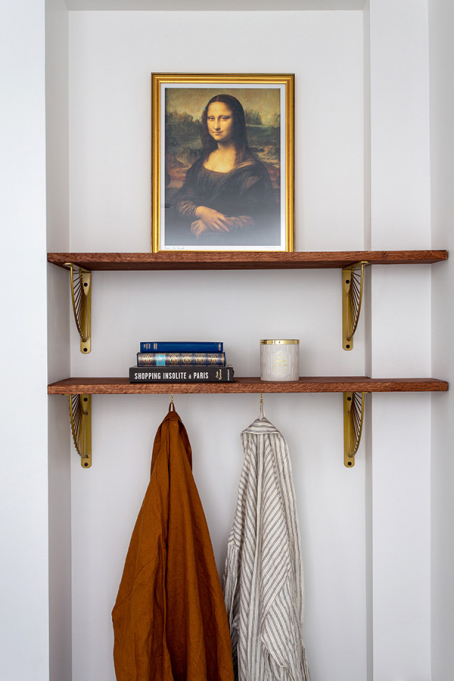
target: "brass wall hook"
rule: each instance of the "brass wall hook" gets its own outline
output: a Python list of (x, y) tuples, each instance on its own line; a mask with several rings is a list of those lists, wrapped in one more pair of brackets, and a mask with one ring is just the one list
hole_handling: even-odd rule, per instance
[(264, 407), (263, 396), (263, 392), (260, 393), (259, 413), (259, 419), (264, 419), (265, 417)]

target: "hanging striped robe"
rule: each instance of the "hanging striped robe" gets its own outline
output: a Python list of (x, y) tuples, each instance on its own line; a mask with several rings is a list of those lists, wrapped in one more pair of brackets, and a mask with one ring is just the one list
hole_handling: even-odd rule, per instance
[(224, 594), (231, 632), (235, 677), (239, 681), (310, 681), (302, 633), (304, 601), (303, 588), (303, 573), (296, 503), (287, 443), (281, 434), (265, 417), (258, 419), (241, 434), (245, 457), (240, 482), (234, 523), (229, 536), (224, 578)]

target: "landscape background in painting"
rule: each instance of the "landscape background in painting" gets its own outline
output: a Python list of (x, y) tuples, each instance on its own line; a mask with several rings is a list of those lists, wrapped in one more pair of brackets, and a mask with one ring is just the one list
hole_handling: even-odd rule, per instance
[(165, 90), (165, 141), (166, 203), (170, 200), (172, 195), (183, 185), (187, 171), (201, 155), (202, 149), (200, 130), (202, 113), (209, 100), (216, 95), (227, 94), (234, 96), (240, 101), (244, 109), (249, 147), (258, 160), (264, 164), (268, 171), (274, 189), (279, 192), (280, 184), (281, 150), (280, 145), (280, 90), (276, 88), (167, 88)]

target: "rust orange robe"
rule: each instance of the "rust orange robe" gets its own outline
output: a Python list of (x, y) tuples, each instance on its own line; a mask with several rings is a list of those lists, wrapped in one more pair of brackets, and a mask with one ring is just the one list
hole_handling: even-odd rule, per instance
[(112, 613), (114, 632), (114, 659), (117, 681), (233, 681), (233, 670), (230, 634), (223, 596), (205, 516), (192, 473), (192, 452), (185, 428), (175, 410), (169, 412), (157, 431), (153, 449), (150, 482), (132, 536), (115, 606)]

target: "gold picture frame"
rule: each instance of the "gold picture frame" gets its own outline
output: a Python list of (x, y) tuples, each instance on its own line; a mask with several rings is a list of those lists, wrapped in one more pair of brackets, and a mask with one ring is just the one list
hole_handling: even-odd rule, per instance
[(152, 251), (294, 251), (294, 74), (195, 74), (153, 73), (152, 82)]

